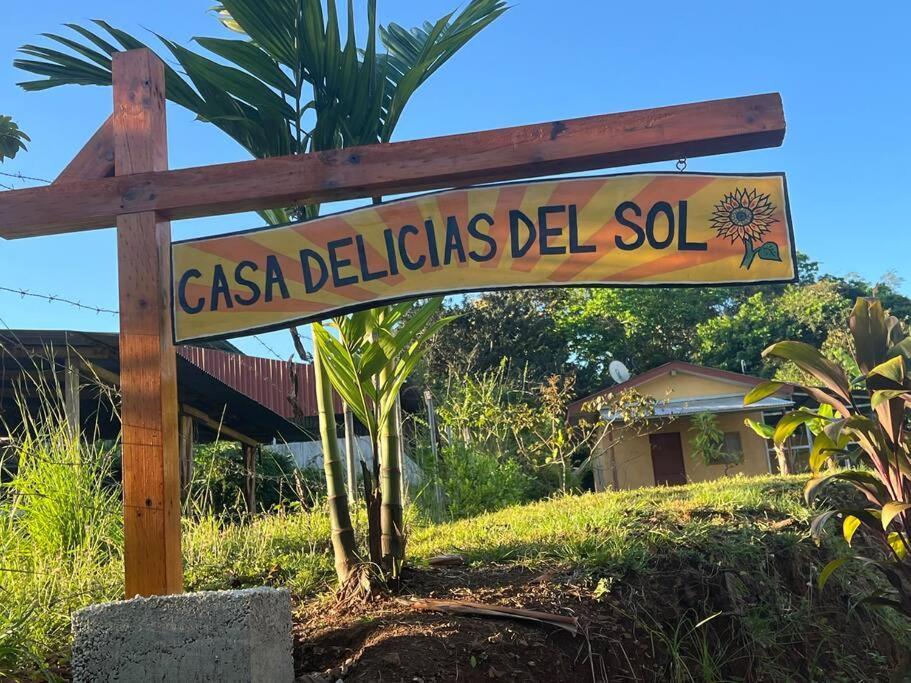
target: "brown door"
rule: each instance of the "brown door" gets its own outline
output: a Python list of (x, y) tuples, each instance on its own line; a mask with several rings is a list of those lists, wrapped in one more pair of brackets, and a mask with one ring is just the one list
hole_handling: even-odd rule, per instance
[(653, 434), (649, 437), (655, 484), (660, 485), (678, 485), (687, 483), (682, 447), (681, 436), (678, 432), (669, 433)]

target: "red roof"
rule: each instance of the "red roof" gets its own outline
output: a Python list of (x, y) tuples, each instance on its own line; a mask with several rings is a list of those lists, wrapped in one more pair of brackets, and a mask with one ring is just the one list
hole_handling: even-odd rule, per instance
[[(295, 411), (289, 398), (295, 393), (303, 417), (315, 417), (317, 413), (315, 384), (312, 365), (256, 357), (196, 346), (177, 346), (179, 354), (210, 375), (288, 419), (295, 419)], [(334, 405), (336, 414), (343, 413), (340, 398), (333, 392)], [(296, 378), (296, 393), (292, 391), (294, 385), (292, 371)]]

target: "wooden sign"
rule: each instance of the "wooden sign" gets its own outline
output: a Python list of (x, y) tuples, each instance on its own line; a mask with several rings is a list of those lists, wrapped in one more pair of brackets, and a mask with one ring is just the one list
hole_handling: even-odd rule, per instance
[(182, 169), (167, 170), (164, 67), (154, 54), (145, 48), (113, 54), (114, 111), (51, 186), (0, 192), (0, 238), (13, 239), (117, 226), (121, 330), (120, 339), (123, 445), (125, 595), (179, 593), (183, 588), (174, 337), (186, 341), (280, 327), (394, 299), (424, 294), (519, 286), (591, 284), (678, 284), (788, 281), (794, 274), (794, 256), (783, 176), (739, 177), (687, 175), (620, 176), (457, 190), (327, 217), (308, 223), (173, 245), (176, 264), (171, 264), (169, 220), (452, 187), (735, 152), (781, 145), (786, 128), (780, 95), (774, 93), (570, 119), (440, 137)]
[(795, 255), (784, 175), (727, 175), (687, 173), (644, 173), (493, 185), (435, 193), (331, 215), (306, 222), (174, 243), (172, 247), (172, 294), (175, 342), (237, 336), (321, 319), (403, 298), (517, 287), (721, 285), (794, 281)]

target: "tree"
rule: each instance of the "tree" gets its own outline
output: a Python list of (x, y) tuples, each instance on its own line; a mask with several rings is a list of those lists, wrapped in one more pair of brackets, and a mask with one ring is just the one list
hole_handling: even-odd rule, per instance
[[(389, 141), (405, 106), (420, 85), (463, 46), (507, 9), (503, 0), (471, 0), (458, 15), (453, 13), (409, 31), (394, 23), (377, 29), (375, 0), (368, 0), (366, 40), (362, 49), (358, 47), (353, 0), (347, 3), (346, 37), (344, 42), (335, 0), (324, 3), (320, 0), (226, 0), (216, 7), (218, 19), (239, 37), (233, 39), (205, 37), (194, 39), (206, 52), (196, 52), (158, 35), (160, 41), (179, 63), (186, 76), (166, 65), (166, 97), (222, 130), (256, 157), (287, 155)], [(147, 47), (143, 42), (103, 21), (95, 21), (95, 30), (74, 24), (66, 25), (78, 35), (74, 39), (48, 33), (46, 38), (70, 51), (27, 44), (20, 49), (29, 59), (16, 59), (15, 66), (45, 78), (20, 84), (27, 90), (40, 90), (65, 84), (111, 85), (111, 55), (119, 49)], [(350, 518), (344, 484), (332, 473), (330, 453), (326, 453), (326, 477), (335, 535), (347, 533)], [(299, 207), (278, 207), (261, 213), (269, 223), (281, 223), (293, 218), (318, 216), (318, 204)], [(326, 416), (324, 443), (334, 442), (334, 415), (324, 402), (319, 411)], [(348, 543), (336, 545), (334, 549), (347, 555), (336, 559), (337, 568), (356, 566)], [(318, 383), (324, 388), (328, 381), (325, 364), (314, 358)], [(379, 40), (386, 46), (385, 55), (376, 48)], [(328, 394), (321, 389), (317, 396), (321, 403)], [(343, 584), (348, 578), (341, 569), (338, 575)]]
[(911, 300), (899, 293), (889, 284), (872, 285), (860, 279), (845, 280), (825, 275), (811, 282), (787, 285), (778, 292), (756, 292), (731, 310), (701, 322), (696, 329), (693, 357), (698, 363), (738, 372), (744, 369), (748, 373), (785, 381), (804, 382), (809, 379), (794, 364), (778, 359), (762, 359), (761, 352), (768, 339), (786, 338), (803, 342), (821, 348), (850, 373), (854, 370), (852, 355), (852, 340), (846, 329), (853, 299), (849, 295), (859, 291), (865, 296), (880, 288), (890, 294), (889, 303), (901, 317), (901, 311), (911, 311)]
[(577, 415), (568, 416), (569, 405), (573, 397), (573, 378), (550, 376), (538, 389), (537, 409), (532, 412), (527, 429), (527, 437), (519, 441), (521, 451), (531, 460), (537, 460), (546, 466), (557, 466), (559, 470), (560, 492), (565, 493), (579, 485), (582, 474), (591, 467), (593, 458), (598, 449), (609, 450), (621, 441), (614, 432), (615, 428), (625, 436), (635, 433), (644, 433), (653, 417), (658, 402), (652, 397), (641, 394), (631, 389), (615, 394), (601, 395), (583, 404)]
[(822, 344), (832, 331), (844, 325), (850, 306), (850, 301), (844, 298), (836, 285), (828, 278), (806, 285), (789, 285), (778, 295), (761, 292), (752, 295), (730, 313), (719, 315), (699, 323), (695, 331), (694, 358), (705, 365), (739, 372), (745, 369), (747, 373), (770, 377), (779, 366), (762, 363), (760, 354), (769, 339), (790, 338), (817, 345)]
[(579, 371), (579, 390), (584, 394), (610, 383), (606, 368), (612, 359), (621, 360), (635, 371), (640, 372), (669, 361), (689, 358), (694, 343), (697, 326), (722, 308), (728, 296), (725, 290), (713, 288), (644, 288), (640, 289), (579, 289), (570, 291), (568, 306), (557, 316), (556, 324), (567, 338), (573, 362)]
[(732, 453), (725, 450), (724, 437), (724, 432), (719, 426), (716, 414), (709, 412), (701, 412), (692, 416), (692, 435), (690, 442), (692, 449), (692, 457), (701, 461), (707, 465), (723, 465), (725, 477), (728, 473), (730, 468), (743, 462), (743, 452)]
[(431, 321), (443, 302), (440, 297), (418, 304), (408, 302), (364, 311), (333, 320), (332, 325), (338, 333), (337, 338), (322, 324), (314, 324), (315, 357), (325, 359), (328, 378), (354, 414), (368, 429), (375, 458), (372, 473), (364, 466), (364, 483), (368, 514), (370, 560), (397, 578), (404, 553), (404, 529), (401, 490), (401, 467), (398, 448), (399, 435), (395, 415), (396, 404), (400, 389), (428, 348), (428, 341), (453, 318), (446, 317)]
[(509, 373), (525, 376), (532, 381), (542, 381), (549, 375), (562, 372), (567, 368), (569, 352), (565, 336), (554, 321), (559, 310), (565, 305), (567, 289), (529, 289), (492, 292), (458, 298), (450, 302), (441, 314), (458, 316), (443, 335), (436, 337), (423, 370), (428, 383), (439, 387), (452, 370), (457, 375), (479, 375), (498, 368), (506, 358)]
[[(740, 324), (748, 326), (771, 317), (769, 312), (751, 310), (758, 303), (775, 302), (789, 291), (788, 285), (751, 285), (725, 288), (583, 288), (497, 292), (459, 298), (448, 307), (462, 316), (435, 344), (427, 365), (428, 380), (445, 377), (450, 366), (463, 373), (482, 373), (496, 368), (505, 357), (515, 372), (525, 372), (538, 383), (551, 374), (576, 373), (576, 393), (583, 396), (611, 383), (607, 367), (612, 360), (621, 360), (637, 373), (672, 360), (698, 360), (740, 372), (741, 357), (752, 365), (762, 347), (755, 348), (755, 354), (745, 354), (726, 338)], [(798, 268), (803, 284), (812, 284), (818, 280), (818, 264), (803, 254), (798, 254)], [(717, 329), (709, 327), (700, 334), (700, 327), (721, 316)], [(724, 320), (738, 313), (747, 304), (740, 321)], [(795, 293), (791, 303), (801, 300)]]
[(21, 151), (27, 151), (26, 142), (30, 142), (29, 136), (23, 131), (18, 126), (9, 116), (0, 115), (0, 164), (6, 159), (13, 159)]
[(779, 474), (784, 475), (791, 474), (792, 467), (787, 455), (785, 444), (775, 442), (774, 437), (775, 430), (773, 426), (758, 422), (748, 418), (744, 422), (746, 426), (750, 427), (757, 435), (764, 439), (771, 441), (776, 456)]
[[(654, 420), (657, 400), (632, 390), (598, 395), (569, 415), (569, 407), (574, 395), (573, 377), (551, 375), (538, 384), (525, 375), (518, 376), (506, 372), (505, 364), (474, 376), (452, 375), (438, 408), (441, 423), (447, 427), (449, 446), (494, 455), (501, 463), (518, 462), (526, 473), (537, 475), (539, 496), (548, 495), (555, 489), (565, 492), (577, 486), (583, 474), (590, 469), (597, 450), (608, 450), (630, 435), (640, 435), (661, 425)], [(542, 486), (542, 473), (547, 474), (547, 484)]]

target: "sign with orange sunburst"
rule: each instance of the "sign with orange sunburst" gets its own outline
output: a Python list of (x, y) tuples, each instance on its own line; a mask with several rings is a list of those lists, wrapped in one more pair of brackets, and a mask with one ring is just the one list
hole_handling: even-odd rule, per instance
[(727, 175), (688, 173), (622, 174), (483, 186), (434, 193), (352, 210), (299, 223), (184, 241), (172, 244), (172, 302), (176, 343), (236, 336), (317, 320), (386, 302), (429, 295), (511, 288), (563, 286), (692, 286), (790, 282), (796, 278), (795, 251), (784, 174)]

